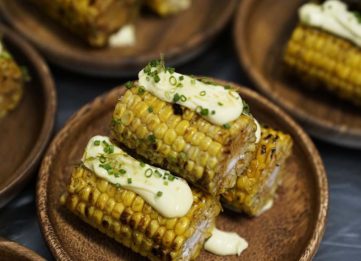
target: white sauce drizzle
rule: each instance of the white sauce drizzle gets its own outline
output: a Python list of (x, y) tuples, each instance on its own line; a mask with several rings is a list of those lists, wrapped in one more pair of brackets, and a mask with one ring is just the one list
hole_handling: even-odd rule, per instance
[(272, 199), (270, 200), (267, 201), (267, 202), (259, 212), (258, 214), (257, 212), (257, 216), (259, 216), (264, 213), (271, 209), (273, 207), (273, 203), (274, 203)]
[(110, 36), (109, 41), (109, 45), (112, 47), (116, 47), (131, 46), (135, 44), (135, 28), (133, 24), (128, 24), (130, 25), (126, 25), (120, 28), (119, 31)]
[[(171, 103), (177, 103), (199, 113), (204, 118), (210, 122), (217, 125), (223, 125), (235, 120), (243, 113), (243, 103), (241, 98), (237, 92), (230, 89), (226, 90), (223, 86), (217, 85), (213, 85), (204, 83), (191, 77), (174, 72), (172, 73), (161, 68), (157, 67), (152, 67), (152, 71), (158, 70), (159, 81), (155, 82), (154, 78), (146, 73), (143, 68), (139, 73), (139, 85), (143, 87), (148, 91), (162, 100)], [(208, 110), (207, 115), (200, 113), (201, 108)], [(174, 100), (175, 96), (182, 97), (178, 100)]]
[(348, 10), (346, 4), (340, 1), (336, 0), (328, 0), (322, 4), (308, 3), (304, 5), (299, 9), (299, 13), (300, 19), (303, 24), (321, 29), (335, 35), (346, 39), (361, 47), (361, 24), (358, 20), (354, 13)]
[[(139, 195), (158, 212), (163, 216), (168, 218), (183, 217), (189, 210), (193, 203), (193, 195), (191, 190), (186, 181), (180, 178), (169, 175), (170, 173), (162, 169), (154, 167), (138, 161), (113, 144), (108, 137), (102, 136), (96, 136), (90, 139), (83, 156), (82, 161), (85, 166), (99, 177), (104, 179), (113, 184), (118, 184), (123, 188), (133, 191)], [(110, 175), (107, 169), (110, 164), (117, 174)], [(109, 147), (106, 143), (113, 147), (111, 153), (104, 152)], [(120, 171), (124, 173), (119, 175)]]
[(232, 232), (227, 232), (219, 230), (216, 227), (212, 232), (212, 236), (207, 240), (204, 246), (205, 250), (217, 255), (223, 256), (228, 255), (240, 255), (248, 246), (247, 241), (241, 237), (236, 233)]
[(261, 127), (258, 121), (254, 118), (253, 118), (255, 123), (257, 127), (255, 134), (256, 138), (256, 142), (254, 143), (258, 143), (260, 141), (261, 137)]

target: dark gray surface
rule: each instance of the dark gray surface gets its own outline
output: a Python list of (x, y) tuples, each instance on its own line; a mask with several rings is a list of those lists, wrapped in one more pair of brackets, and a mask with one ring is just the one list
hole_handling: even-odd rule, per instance
[[(315, 260), (320, 261), (361, 260), (361, 151), (346, 149), (315, 140), (316, 145), (320, 152), (327, 170), (330, 188), (329, 218), (325, 236)], [(7, 238), (18, 242), (34, 250), (47, 259), (53, 260), (40, 233), (36, 214), (34, 192), (35, 194), (35, 177), (21, 194), (16, 197), (9, 205), (0, 211), (0, 235)], [(128, 79), (105, 79), (86, 77), (67, 72), (51, 66), (57, 84), (59, 105), (56, 126), (57, 132), (71, 115), (83, 105), (100, 94), (123, 82)], [(206, 75), (236, 82), (253, 87), (238, 64), (235, 52), (231, 43), (231, 37), (229, 32), (225, 32), (218, 39), (207, 51), (195, 60), (177, 68), (181, 72), (199, 75)]]

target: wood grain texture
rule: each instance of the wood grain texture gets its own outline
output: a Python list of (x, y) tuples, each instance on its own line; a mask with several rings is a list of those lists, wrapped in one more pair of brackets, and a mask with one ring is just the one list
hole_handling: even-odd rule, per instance
[[(311, 260), (317, 249), (324, 232), (328, 203), (328, 188), (326, 176), (323, 164), (315, 147), (309, 138), (295, 122), (277, 107), (251, 90), (239, 87), (240, 93), (250, 105), (255, 116), (261, 121), (290, 134), (294, 140), (294, 151), (287, 164), (286, 170), (288, 174), (285, 178), (283, 186), (279, 190), (279, 195), (273, 208), (260, 217), (252, 219), (242, 215), (226, 211), (218, 218), (217, 225), (221, 229), (235, 231), (247, 239), (250, 247), (241, 255), (241, 260)], [(59, 204), (59, 197), (66, 189), (66, 185), (69, 181), (72, 168), (79, 163), (85, 146), (89, 138), (97, 134), (109, 135), (109, 126), (113, 109), (117, 100), (124, 92), (124, 88), (116, 88), (110, 92), (97, 98), (77, 112), (66, 124), (53, 141), (42, 163), (37, 186), (37, 209), (40, 220), (42, 232), (54, 256), (59, 260), (144, 260), (139, 256), (84, 223)], [(218, 257), (203, 251), (198, 260), (239, 260), (237, 256)]]
[(303, 85), (297, 77), (291, 76), (285, 70), (282, 59), (284, 48), (298, 20), (297, 9), (306, 1), (302, 0), (289, 1), (285, 0), (274, 1), (270, 0), (243, 0), (239, 7), (235, 21), (234, 32), (235, 44), (242, 64), (255, 83), (258, 89), (286, 110), (300, 122), (311, 134), (319, 138), (339, 145), (357, 148), (361, 148), (361, 109), (338, 99), (331, 95), (320, 90), (310, 90)]
[(236, 7), (238, 0), (221, 1), (217, 0), (194, 0), (191, 8), (177, 15), (165, 18), (161, 18), (144, 11), (136, 23), (136, 35), (137, 41), (135, 45), (130, 47), (97, 49), (93, 49), (87, 46), (67, 31), (50, 20), (23, 0), (16, 0), (10, 1), (0, 0), (0, 8), (5, 19), (17, 30), (34, 44), (50, 60), (54, 63), (75, 71), (92, 75), (113, 76), (124, 76), (134, 75), (151, 60), (159, 58), (162, 52), (170, 66), (185, 62), (199, 53), (208, 46), (216, 35), (227, 23)]
[(1, 261), (44, 261), (46, 260), (29, 249), (26, 248), (14, 242), (4, 239), (0, 238), (0, 257)]
[(48, 68), (43, 60), (32, 47), (7, 28), (0, 24), (0, 30), (4, 43), (19, 65), (26, 66), (32, 79), (24, 87), (24, 96), (16, 109), (0, 120), (0, 131), (1, 135), (0, 156), (1, 161), (0, 168), (0, 207), (5, 205), (23, 186), (30, 177), (43, 152), (49, 140), (53, 129), (56, 106), (56, 95), (54, 83)]

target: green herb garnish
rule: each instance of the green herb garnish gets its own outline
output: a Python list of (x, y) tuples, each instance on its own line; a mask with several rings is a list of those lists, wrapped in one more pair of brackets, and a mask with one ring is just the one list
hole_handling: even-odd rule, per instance
[(161, 197), (163, 194), (163, 192), (162, 191), (158, 191), (156, 195), (157, 197)]
[(148, 110), (149, 113), (152, 113), (153, 111), (153, 109), (150, 105), (147, 110)]
[(206, 91), (201, 91), (200, 94), (200, 96), (205, 96), (206, 95)]
[(153, 174), (153, 170), (149, 168), (145, 171), (145, 174), (144, 172), (145, 177), (150, 178)]
[(228, 123), (227, 123), (222, 126), (226, 129), (230, 129), (231, 127), (232, 126)]
[(128, 178), (127, 181), (128, 184), (131, 184), (132, 182), (132, 178)]
[(156, 137), (152, 134), (148, 136), (148, 141), (152, 143), (155, 143), (156, 141)]
[(100, 145), (100, 141), (99, 140), (95, 140), (97, 141), (93, 141), (95, 142), (93, 143), (95, 146), (99, 146)]
[(133, 82), (131, 81), (129, 81), (125, 83), (125, 87), (128, 89), (131, 89), (133, 86)]

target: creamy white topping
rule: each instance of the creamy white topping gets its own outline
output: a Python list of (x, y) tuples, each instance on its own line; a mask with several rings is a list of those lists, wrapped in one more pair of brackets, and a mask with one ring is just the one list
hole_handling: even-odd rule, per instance
[(221, 231), (216, 228), (212, 231), (212, 236), (207, 240), (204, 246), (205, 249), (210, 252), (214, 254), (223, 256), (228, 255), (237, 255), (239, 256), (248, 246), (248, 242), (237, 234), (238, 233)]
[(346, 39), (361, 47), (361, 24), (355, 14), (347, 9), (347, 5), (341, 1), (335, 0), (328, 0), (322, 4), (308, 3), (304, 5), (300, 8), (299, 13), (300, 19), (303, 24), (321, 29), (335, 35)]
[(259, 216), (264, 213), (271, 209), (273, 206), (273, 202), (274, 204), (273, 200), (269, 200), (263, 207), (257, 215), (258, 216)]
[(255, 134), (256, 138), (256, 142), (254, 143), (258, 143), (260, 141), (261, 137), (261, 127), (258, 121), (254, 118), (254, 121), (257, 127)]
[(148, 66), (139, 72), (139, 85), (143, 87), (148, 91), (159, 98), (167, 102), (173, 102), (179, 104), (199, 113), (203, 117), (210, 122), (217, 125), (224, 125), (237, 119), (243, 113), (243, 103), (241, 98), (237, 92), (219, 85), (207, 84), (192, 77), (169, 71), (159, 66)]
[(185, 180), (174, 176), (162, 169), (154, 167), (138, 161), (113, 144), (108, 137), (102, 136), (96, 136), (90, 139), (83, 156), (82, 161), (85, 166), (99, 177), (104, 179), (111, 183), (136, 193), (141, 196), (144, 200), (163, 216), (168, 218), (183, 217), (189, 210), (193, 203), (193, 197), (191, 189)]
[(135, 44), (135, 29), (134, 25), (130, 24), (128, 25), (126, 25), (120, 28), (119, 31), (110, 36), (109, 41), (109, 45), (112, 47), (131, 46)]

